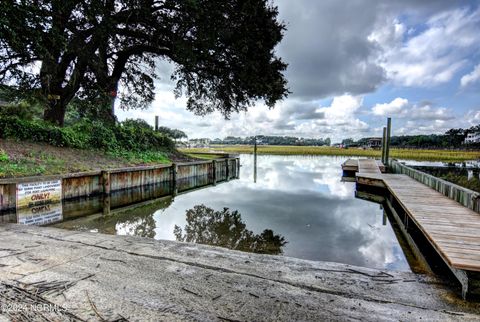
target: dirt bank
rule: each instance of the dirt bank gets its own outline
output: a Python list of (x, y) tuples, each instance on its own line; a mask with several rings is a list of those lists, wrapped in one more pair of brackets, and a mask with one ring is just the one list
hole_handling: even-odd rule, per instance
[(77, 149), (56, 147), (43, 143), (21, 142), (10, 140), (0, 139), (0, 178), (16, 177), (23, 176), (60, 174), (74, 172), (91, 171), (112, 168), (117, 168), (133, 166), (150, 165), (161, 163), (180, 162), (190, 161), (195, 159), (177, 151), (159, 151), (155, 157), (144, 156), (140, 154), (132, 154), (126, 153), (116, 157), (114, 154), (96, 150), (81, 150)]

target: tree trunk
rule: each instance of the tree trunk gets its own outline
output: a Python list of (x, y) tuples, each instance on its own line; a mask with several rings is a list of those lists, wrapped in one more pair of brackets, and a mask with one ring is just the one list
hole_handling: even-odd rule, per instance
[(102, 117), (107, 123), (115, 124), (116, 122), (115, 109), (115, 102), (117, 97), (118, 81), (114, 81), (110, 80), (110, 84), (106, 87), (103, 102)]
[(116, 115), (115, 117), (114, 111), (115, 97), (105, 97), (105, 98), (100, 101), (102, 101), (101, 106), (99, 118), (104, 122), (107, 124), (114, 125), (116, 122)]
[(66, 109), (66, 104), (62, 101), (50, 100), (48, 106), (44, 112), (44, 120), (53, 124), (59, 126), (63, 127)]

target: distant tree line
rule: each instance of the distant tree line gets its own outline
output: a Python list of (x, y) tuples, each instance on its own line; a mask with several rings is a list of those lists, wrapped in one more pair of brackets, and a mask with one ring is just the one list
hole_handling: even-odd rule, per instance
[[(331, 142), (330, 138), (321, 138), (317, 139), (311, 138), (302, 138), (287, 136), (270, 136), (260, 135), (256, 136), (257, 144), (262, 145), (280, 145), (303, 146), (330, 146)], [(228, 136), (223, 139), (216, 139), (211, 142), (213, 144), (254, 144), (255, 140), (255, 136), (251, 136), (243, 138), (241, 137)]]
[[(470, 133), (480, 132), (480, 123), (479, 125), (473, 126), (467, 129), (457, 128), (459, 129), (451, 129), (440, 135), (435, 134), (421, 135), (415, 135), (393, 136), (391, 138), (391, 147), (408, 148), (450, 148), (463, 149), (480, 148), (480, 143), (473, 143), (465, 144), (465, 138)], [(348, 147), (360, 147), (365, 146), (369, 138), (363, 138), (356, 141), (350, 138), (342, 140), (342, 145)]]

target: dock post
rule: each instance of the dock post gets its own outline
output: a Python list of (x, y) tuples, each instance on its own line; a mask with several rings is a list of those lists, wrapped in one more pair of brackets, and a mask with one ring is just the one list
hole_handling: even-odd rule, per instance
[(217, 181), (216, 174), (216, 160), (212, 160), (212, 175), (213, 185), (216, 185), (216, 179)]
[(176, 196), (178, 192), (177, 187), (177, 181), (178, 169), (178, 165), (174, 163), (172, 163), (172, 171), (171, 169), (172, 175), (172, 195), (175, 196)]
[(230, 164), (228, 157), (225, 161), (226, 165), (226, 181), (229, 181), (229, 162)]
[(385, 159), (386, 141), (386, 135), (387, 131), (386, 127), (383, 127), (383, 131), (382, 146), (381, 158), (381, 162), (385, 165)]
[(389, 155), (390, 142), (391, 134), (391, 118), (387, 118), (386, 142), (385, 151), (385, 161), (384, 165), (388, 167)]
[(103, 197), (103, 215), (106, 216), (111, 214), (111, 198), (110, 194), (104, 194)]
[(105, 194), (110, 194), (110, 172), (108, 171), (102, 171), (101, 174), (102, 178), (102, 182), (103, 192)]
[(257, 179), (257, 138), (255, 135), (254, 140), (254, 183), (256, 183)]
[(111, 211), (111, 201), (110, 194), (111, 190), (110, 177), (110, 172), (108, 171), (103, 171), (101, 172), (103, 191), (103, 215), (109, 215)]
[(157, 114), (155, 117), (155, 131), (158, 131), (159, 125), (159, 117)]
[(237, 174), (236, 178), (239, 179), (240, 177), (240, 158), (236, 158), (236, 163), (237, 169), (236, 176)]

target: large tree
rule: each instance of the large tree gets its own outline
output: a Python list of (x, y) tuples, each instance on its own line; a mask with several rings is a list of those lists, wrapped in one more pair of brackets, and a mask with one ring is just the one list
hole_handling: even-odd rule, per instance
[(176, 95), (187, 95), (187, 108), (200, 116), (218, 109), (228, 118), (232, 112), (245, 110), (258, 99), (263, 99), (270, 107), (287, 95), (286, 82), (282, 73), (287, 66), (275, 54), (275, 46), (281, 41), (284, 25), (277, 20), (277, 9), (265, 0), (89, 0), (82, 1), (61, 0), (4, 0), (0, 5), (0, 84), (14, 86), (43, 100), (46, 106), (44, 116), (46, 120), (62, 125), (67, 105), (75, 96), (103, 108), (107, 117), (114, 119), (113, 103), (118, 95), (124, 108), (144, 107), (154, 99), (155, 64), (163, 58), (175, 64), (176, 69), (172, 77), (177, 82)]

